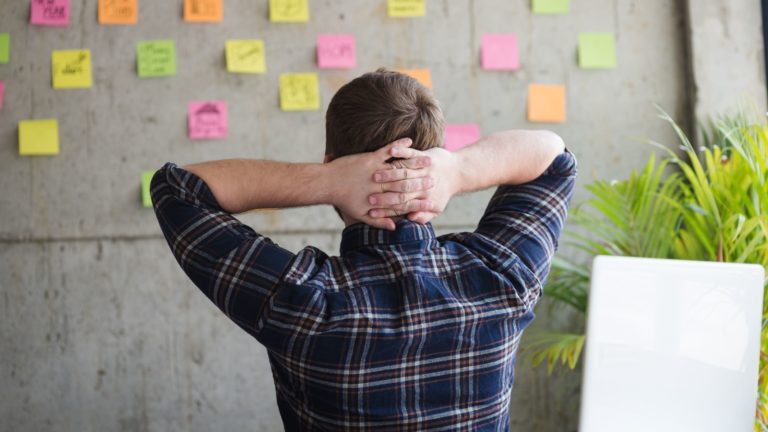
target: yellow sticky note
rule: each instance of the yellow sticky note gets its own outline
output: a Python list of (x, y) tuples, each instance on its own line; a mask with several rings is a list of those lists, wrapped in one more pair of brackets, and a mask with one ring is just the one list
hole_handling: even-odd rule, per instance
[(19, 122), (19, 154), (23, 156), (36, 155), (55, 155), (59, 154), (59, 146), (58, 123), (56, 119), (44, 119), (42, 120), (23, 120)]
[(426, 12), (426, 0), (388, 0), (388, 15), (391, 17), (399, 18), (418, 17), (425, 16)]
[(529, 84), (528, 109), (528, 122), (562, 123), (566, 121), (566, 89), (564, 85), (553, 85)]
[(228, 40), (225, 45), (225, 49), (227, 66), (228, 71), (234, 73), (266, 73), (266, 65), (264, 43), (262, 40)]
[(281, 110), (286, 111), (315, 110), (320, 109), (320, 101), (319, 94), (318, 77), (316, 73), (285, 73), (280, 76), (280, 94)]
[(52, 56), (52, 83), (54, 89), (90, 88), (92, 85), (91, 58), (90, 50), (70, 50), (66, 51), (53, 51)]
[(309, 22), (309, 7), (308, 0), (269, 0), (269, 7), (270, 21), (275, 22)]
[(99, 23), (104, 24), (136, 24), (138, 16), (138, 7), (137, 0), (99, 0), (98, 5), (98, 11)]
[(431, 71), (428, 69), (405, 69), (403, 70), (398, 70), (398, 72), (402, 73), (411, 77), (418, 81), (424, 86), (431, 89), (432, 87)]
[(184, 0), (184, 20), (188, 22), (221, 22), (223, 19), (223, 7), (222, 0)]
[(141, 177), (141, 185), (142, 199), (142, 203), (144, 207), (152, 207), (152, 202), (150, 190), (151, 181), (156, 171), (143, 171)]

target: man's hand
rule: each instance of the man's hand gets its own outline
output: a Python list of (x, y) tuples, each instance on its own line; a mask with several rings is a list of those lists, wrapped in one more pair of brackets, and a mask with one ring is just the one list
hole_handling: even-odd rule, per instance
[[(404, 159), (395, 162), (409, 167), (425, 165), (416, 171), (408, 168), (396, 168), (388, 167), (374, 173), (374, 180), (381, 185), (381, 191), (370, 195), (369, 202), (374, 208), (369, 212), (369, 216), (373, 218), (390, 217), (406, 215), (409, 220), (420, 223), (425, 224), (444, 211), (450, 199), (460, 191), (459, 168), (459, 163), (457, 155), (442, 148), (433, 148), (426, 151), (420, 151), (401, 146), (394, 146), (387, 151), (390, 156)], [(433, 187), (415, 192), (412, 189), (418, 185), (414, 178), (430, 178)], [(414, 206), (407, 205), (412, 200), (419, 202), (427, 201), (431, 203), (431, 208), (414, 210)], [(429, 164), (415, 163), (423, 158), (429, 159)]]
[[(430, 175), (431, 155), (407, 148), (412, 144), (411, 139), (402, 139), (389, 144), (374, 152), (346, 156), (334, 160), (328, 164), (329, 191), (331, 204), (337, 207), (347, 216), (378, 228), (395, 230), (395, 223), (391, 217), (410, 214), (421, 215), (435, 210), (429, 194), (434, 185), (433, 179)], [(386, 201), (378, 202), (370, 199), (381, 195)], [(387, 163), (393, 157), (404, 159)], [(380, 173), (388, 175), (376, 177)]]

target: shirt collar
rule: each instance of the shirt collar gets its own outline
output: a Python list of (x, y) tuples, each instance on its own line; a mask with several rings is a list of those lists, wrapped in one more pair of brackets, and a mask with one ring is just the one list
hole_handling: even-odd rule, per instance
[(417, 241), (422, 241), (436, 238), (431, 222), (423, 225), (407, 220), (401, 220), (396, 223), (396, 231), (390, 231), (377, 228), (361, 223), (357, 223), (347, 227), (343, 230), (340, 251), (342, 254), (358, 248), (369, 246), (395, 244)]

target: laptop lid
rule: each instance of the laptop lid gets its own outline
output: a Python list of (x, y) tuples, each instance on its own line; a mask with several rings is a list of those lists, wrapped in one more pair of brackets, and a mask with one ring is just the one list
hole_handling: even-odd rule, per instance
[(752, 431), (756, 405), (764, 278), (764, 268), (755, 265), (599, 256), (593, 263), (588, 312), (580, 423), (580, 432), (689, 431), (705, 432)]

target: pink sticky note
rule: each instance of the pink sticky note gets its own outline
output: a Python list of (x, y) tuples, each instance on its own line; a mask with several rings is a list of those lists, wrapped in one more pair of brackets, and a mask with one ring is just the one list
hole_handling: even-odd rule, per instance
[(516, 70), (520, 67), (517, 36), (512, 33), (508, 34), (487, 34), (482, 36), (481, 64), (483, 69), (490, 70)]
[(445, 141), (444, 148), (449, 151), (455, 151), (474, 143), (481, 138), (481, 133), (479, 125), (475, 124), (447, 124), (445, 127)]
[(356, 67), (356, 45), (354, 35), (332, 34), (320, 34), (317, 39), (317, 59), (319, 68), (346, 69), (351, 69)]
[(4, 81), (0, 80), (0, 109), (2, 109), (4, 104), (4, 100), (5, 86)]
[(207, 101), (203, 102), (193, 102), (189, 104), (188, 119), (188, 130), (190, 139), (198, 140), (213, 139), (222, 139), (227, 137), (228, 133), (228, 119), (226, 102), (221, 101)]
[(68, 26), (70, 18), (70, 0), (31, 0), (30, 21), (33, 25), (52, 26)]

